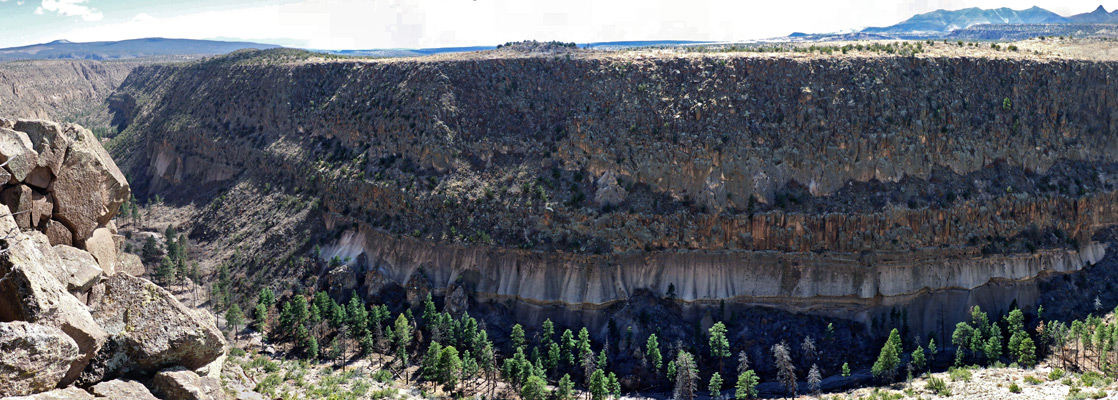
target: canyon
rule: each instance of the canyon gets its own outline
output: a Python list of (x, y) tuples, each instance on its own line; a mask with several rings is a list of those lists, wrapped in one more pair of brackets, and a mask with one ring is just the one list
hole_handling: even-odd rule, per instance
[[(1033, 307), (1036, 295), (1027, 283), (1041, 277), (1078, 271), (1105, 258), (1111, 244), (1095, 238), (1099, 231), (1115, 224), (1115, 127), (1118, 123), (1113, 63), (1015, 54), (974, 57), (852, 55), (828, 56), (632, 52), (606, 53), (515, 46), (495, 51), (418, 59), (334, 60), (288, 50), (239, 53), (196, 63), (137, 66), (114, 94), (114, 119), (130, 123), (108, 146), (142, 199), (158, 194), (170, 205), (191, 206), (196, 215), (183, 225), (199, 245), (222, 248), (209, 263), (230, 263), (260, 286), (312, 253), (322, 264), (336, 257), (345, 265), (328, 267), (316, 282), (340, 293), (354, 289), (374, 300), (387, 286), (410, 287), (418, 280), (439, 292), (460, 286), (479, 301), (513, 299), (522, 304), (584, 310), (581, 322), (602, 321), (592, 312), (646, 290), (688, 304), (748, 304), (857, 320), (865, 324), (900, 307), (912, 315), (929, 315), (917, 299), (934, 292), (974, 290), (1011, 281), (1022, 288), (951, 303), (948, 321), (962, 319), (971, 305), (1003, 309), (1012, 299)], [(269, 209), (300, 209), (299, 216), (270, 219), (274, 226), (252, 226)], [(274, 245), (292, 231), (308, 235), (293, 246)], [(236, 258), (223, 236), (243, 239)], [(915, 329), (932, 327), (927, 316)]]

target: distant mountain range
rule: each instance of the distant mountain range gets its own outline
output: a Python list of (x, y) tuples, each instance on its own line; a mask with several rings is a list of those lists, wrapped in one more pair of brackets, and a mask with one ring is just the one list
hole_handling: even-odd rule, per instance
[(1066, 17), (1036, 6), (1023, 10), (1015, 10), (1008, 8), (987, 9), (971, 8), (956, 10), (939, 10), (917, 15), (897, 24), (886, 27), (874, 27), (864, 29), (860, 32), (871, 34), (909, 34), (920, 33), (932, 35), (946, 34), (956, 30), (965, 29), (977, 25), (1054, 24), (1118, 24), (1118, 11), (1108, 12), (1100, 5), (1097, 9), (1091, 12)]
[(0, 49), (0, 62), (27, 59), (77, 59), (106, 60), (175, 55), (206, 55), (223, 54), (245, 48), (258, 49), (276, 48), (280, 46), (259, 43), (182, 39), (146, 38), (132, 40), (80, 43), (61, 40), (47, 43)]

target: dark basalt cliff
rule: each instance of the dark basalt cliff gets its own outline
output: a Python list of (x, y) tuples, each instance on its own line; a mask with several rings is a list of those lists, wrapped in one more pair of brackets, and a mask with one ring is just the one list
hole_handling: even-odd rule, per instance
[[(116, 110), (117, 118), (132, 123), (109, 147), (141, 198), (159, 194), (172, 204), (207, 203), (188, 228), (200, 243), (216, 243), (218, 234), (254, 237), (240, 260), (288, 258), (322, 245), (318, 256), (348, 258), (352, 265), (330, 275), (331, 284), (362, 288), (372, 295), (387, 282), (401, 286), (420, 275), (438, 289), (464, 281), (481, 297), (513, 297), (535, 304), (593, 308), (624, 299), (643, 288), (662, 295), (672, 284), (683, 301), (731, 301), (813, 311), (841, 308), (836, 314), (866, 321), (872, 308), (913, 303), (920, 292), (969, 291), (994, 282), (1026, 282), (1045, 274), (1075, 271), (1102, 258), (1107, 246), (1091, 241), (1097, 232), (1118, 222), (1113, 181), (1118, 169), (1118, 67), (1115, 63), (1011, 58), (701, 56), (567, 53), (526, 55), (499, 51), (449, 59), (309, 62), (282, 58), (283, 52), (265, 51), (188, 64), (138, 67), (113, 97), (130, 108)], [(275, 212), (299, 203), (297, 219), (284, 227), (249, 227), (263, 212), (244, 212), (245, 191), (274, 194), (251, 202)], [(317, 233), (294, 247), (275, 245), (275, 241), (297, 229)], [(1012, 290), (999, 296), (1028, 297)]]

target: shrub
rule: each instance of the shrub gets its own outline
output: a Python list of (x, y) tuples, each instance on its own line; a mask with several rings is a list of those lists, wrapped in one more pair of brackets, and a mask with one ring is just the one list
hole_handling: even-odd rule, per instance
[(926, 389), (935, 393), (940, 396), (946, 397), (951, 395), (950, 390), (946, 387), (946, 383), (943, 379), (935, 377), (930, 377), (927, 382), (925, 387)]
[(971, 371), (967, 368), (963, 368), (951, 367), (948, 372), (950, 377), (953, 382), (959, 381), (970, 382), (972, 375)]
[(1021, 393), (1022, 390), (1021, 390), (1020, 386), (1016, 383), (1012, 383), (1009, 387), (1009, 391), (1013, 393)]
[(1030, 375), (1031, 376), (1026, 376), (1024, 379), (1025, 382), (1033, 385), (1037, 385), (1041, 383), (1042, 383), (1042, 381), (1035, 377)]
[(1061, 368), (1056, 368), (1049, 372), (1048, 377), (1047, 377), (1049, 381), (1055, 381), (1059, 380), (1064, 377), (1064, 372)]

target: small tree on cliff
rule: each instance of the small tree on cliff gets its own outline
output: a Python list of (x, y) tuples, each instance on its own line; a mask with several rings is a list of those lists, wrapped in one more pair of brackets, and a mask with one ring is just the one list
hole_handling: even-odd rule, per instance
[(886, 342), (880, 352), (877, 360), (872, 367), (873, 376), (883, 379), (888, 382), (892, 382), (895, 378), (900, 363), (901, 345), (901, 341), (898, 331), (894, 328), (891, 332)]
[(724, 324), (721, 321), (714, 324), (709, 330), (709, 341), (711, 356), (719, 360), (719, 371), (721, 374), (723, 363), (723, 359), (730, 356), (729, 343), (726, 334), (727, 330)]

